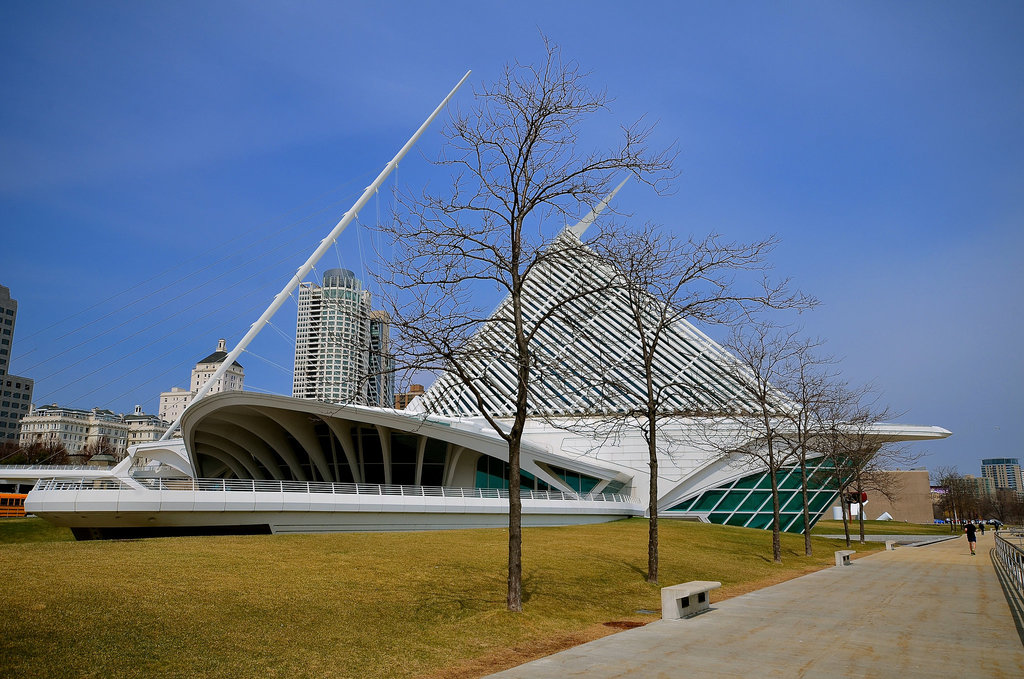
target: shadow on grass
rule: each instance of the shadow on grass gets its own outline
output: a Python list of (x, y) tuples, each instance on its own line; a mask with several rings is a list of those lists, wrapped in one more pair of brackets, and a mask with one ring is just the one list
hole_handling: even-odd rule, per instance
[(622, 568), (631, 571), (646, 581), (647, 577), (647, 571), (646, 567), (637, 566), (634, 562), (595, 555), (593, 555), (589, 558), (594, 561)]
[(466, 593), (456, 593), (441, 591), (436, 591), (424, 597), (416, 608), (417, 613), (428, 615), (434, 615), (442, 613), (461, 613), (485, 610), (505, 603), (497, 598), (480, 596), (466, 596)]

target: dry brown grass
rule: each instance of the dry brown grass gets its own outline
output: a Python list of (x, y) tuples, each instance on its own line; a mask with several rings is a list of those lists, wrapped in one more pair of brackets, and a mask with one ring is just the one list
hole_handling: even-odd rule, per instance
[[(0, 674), (5, 676), (72, 677), (438, 677), (478, 677), (618, 630), (603, 623), (648, 622), (659, 616), (637, 612), (659, 609), (659, 588), (646, 583), (646, 521), (631, 520), (601, 525), (526, 530), (524, 544), (524, 614), (504, 611), (506, 531), (486, 530), (417, 533), (210, 537), (75, 543), (29, 543), (0, 545), (0, 558), (8, 571), (0, 597), (5, 615), (0, 623)], [(719, 600), (830, 565), (839, 543), (815, 538), (818, 557), (802, 557), (802, 536), (784, 536), (784, 565), (770, 563), (770, 536), (762, 531), (670, 521), (662, 521), (662, 584), (701, 579), (722, 581)]]

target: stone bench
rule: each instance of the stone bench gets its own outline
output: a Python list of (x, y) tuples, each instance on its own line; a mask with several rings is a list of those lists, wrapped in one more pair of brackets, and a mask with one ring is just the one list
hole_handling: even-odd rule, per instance
[(886, 547), (886, 551), (893, 551), (895, 550), (897, 545), (896, 541), (891, 540), (887, 540), (885, 543)]
[(835, 556), (836, 566), (847, 566), (851, 565), (851, 555), (855, 554), (856, 550), (840, 550), (835, 552)]
[(687, 618), (709, 609), (710, 603), (710, 590), (721, 587), (721, 583), (713, 581), (692, 581), (663, 588), (661, 589), (662, 620), (676, 620)]

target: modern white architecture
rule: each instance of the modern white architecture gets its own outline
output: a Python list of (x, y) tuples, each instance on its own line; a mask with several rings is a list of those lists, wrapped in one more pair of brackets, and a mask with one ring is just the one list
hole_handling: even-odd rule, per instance
[[(450, 376), (443, 376), (404, 411), (341, 402), (225, 391), (189, 406), (182, 420), (183, 439), (142, 444), (99, 488), (93, 481), (41, 480), (28, 498), (26, 509), (57, 523), (73, 527), (79, 538), (193, 532), (408, 530), (500, 526), (507, 522), (508, 455), (506, 443), (483, 422), (473, 391), (492, 415), (510, 423), (514, 373), (500, 347), (509, 340), (502, 304), (473, 340), (497, 349), (480, 353), (473, 390)], [(639, 395), (632, 333), (620, 295), (606, 291), (597, 308), (591, 302), (534, 337), (533, 351), (547, 356), (546, 369), (534, 381), (521, 455), (524, 525), (555, 525), (603, 521), (644, 514), (648, 503), (649, 471), (646, 444), (638, 428), (621, 430), (613, 437), (588, 432), (579, 422), (588, 420), (596, 433), (609, 412), (634, 409)], [(659, 454), (658, 504), (661, 515), (756, 528), (768, 528), (772, 515), (768, 473), (745, 458), (724, 457), (688, 434), (709, 427), (709, 420), (681, 417), (663, 424)], [(688, 322), (680, 321), (668, 333), (656, 367), (657, 381), (677, 386), (672, 407), (681, 412), (737, 410), (748, 407), (729, 354)], [(529, 314), (543, 311), (548, 292), (616, 275), (611, 265), (589, 259), (563, 258), (542, 269), (525, 294)], [(811, 464), (809, 509), (815, 522), (838, 496), (829, 465), (820, 458)], [(797, 532), (803, 529), (799, 471), (787, 468), (781, 475), (783, 530)], [(874, 442), (944, 438), (950, 433), (941, 427), (876, 425)], [(361, 291), (348, 273), (336, 270), (327, 281), (347, 303), (358, 302)], [(307, 312), (300, 317), (310, 333), (314, 323), (312, 286), (307, 287)], [(582, 226), (567, 230), (560, 238), (578, 247)], [(328, 313), (320, 295), (316, 317)], [(588, 364), (601, 379), (592, 379), (582, 368)], [(345, 326), (358, 338), (363, 331)]]
[(302, 283), (299, 289), (292, 396), (297, 398), (314, 399), (335, 403), (390, 407), (394, 397), (394, 365), (389, 343), (389, 319), (386, 312), (371, 310), (371, 293), (363, 289), (361, 281), (348, 269), (330, 269), (324, 273), (322, 286), (311, 283)]
[[(485, 423), (480, 410), (507, 423), (512, 411), (506, 305), (478, 329), (474, 341), (490, 350), (480, 353), (473, 375), (475, 390), (445, 375), (402, 411), (391, 409), (394, 388), (380, 408), (366, 406), (371, 332), (369, 301), (353, 273), (339, 268), (326, 272), (323, 286), (301, 285), (293, 397), (225, 391), (203, 399), (203, 388), (181, 417), (182, 437), (137, 445), (124, 462), (108, 472), (74, 470), (54, 478), (41, 478), (26, 500), (25, 510), (72, 529), (78, 538), (209, 532), (305, 532), (351, 530), (416, 530), (507, 525), (509, 465), (507, 443)], [(615, 437), (588, 434), (585, 428), (563, 426), (584, 419), (597, 425), (636, 404), (635, 340), (623, 316), (623, 297), (612, 289), (532, 336), (531, 352), (543, 357), (544, 370), (535, 376), (520, 458), (523, 483), (522, 520), (525, 526), (598, 522), (645, 514), (650, 484), (646, 447), (638, 429), (620, 430)], [(766, 469), (702, 446), (686, 433), (716, 425), (714, 418), (678, 418), (662, 427), (656, 502), (661, 513), (704, 521), (765, 528), (771, 515)], [(677, 323), (657, 358), (657, 380), (672, 384), (676, 412), (718, 412), (746, 407), (729, 355), (689, 323)], [(591, 257), (566, 257), (535, 270), (524, 296), (528, 315), (543, 313), (552, 298), (616, 275), (612, 266)], [(218, 376), (278, 310), (452, 96), (454, 89), (340, 220), (213, 374)], [(811, 463), (811, 520), (816, 520), (837, 495), (827, 464)], [(874, 442), (944, 438), (951, 433), (939, 427), (879, 424), (872, 431)], [(780, 473), (785, 531), (800, 531), (801, 494), (794, 470)], [(597, 210), (561, 235), (563, 244), (576, 246)], [(2, 470), (5, 476), (27, 478), (39, 470)], [(381, 354), (385, 354), (385, 335), (377, 335)], [(748, 438), (736, 446), (758, 445)]]

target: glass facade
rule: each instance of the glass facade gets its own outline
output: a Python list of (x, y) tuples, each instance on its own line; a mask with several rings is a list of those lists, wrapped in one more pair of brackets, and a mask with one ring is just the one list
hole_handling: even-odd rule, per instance
[(567, 483), (570, 487), (578, 493), (583, 494), (589, 493), (600, 483), (600, 479), (559, 467), (553, 466), (549, 466), (550, 471)]
[[(509, 488), (509, 466), (507, 462), (481, 454), (477, 464), (475, 483), (475, 488), (484, 488), (505, 489)], [(529, 490), (550, 490), (550, 485), (525, 471), (521, 471), (521, 488)]]
[[(706, 490), (669, 508), (669, 512), (699, 513), (706, 516), (711, 523), (766, 529), (770, 529), (773, 517), (770, 475), (766, 470), (736, 479), (716, 488)], [(838, 496), (838, 485), (835, 480), (833, 464), (829, 461), (821, 458), (807, 462), (809, 513), (812, 527)], [(799, 465), (781, 469), (777, 476), (779, 491), (781, 529), (786, 532), (801, 533), (804, 527), (802, 512), (801, 473)]]

